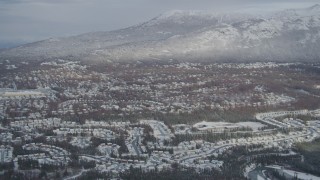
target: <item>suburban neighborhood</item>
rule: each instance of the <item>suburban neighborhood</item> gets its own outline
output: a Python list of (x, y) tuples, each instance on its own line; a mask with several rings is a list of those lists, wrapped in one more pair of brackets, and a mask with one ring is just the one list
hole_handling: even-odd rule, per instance
[[(292, 178), (289, 172), (294, 170), (277, 169), (282, 158), (298, 162), (304, 162), (304, 156), (296, 150), (297, 145), (316, 141), (320, 136), (320, 109), (312, 109), (313, 105), (319, 103), (318, 82), (312, 78), (301, 86), (308, 90), (297, 89), (289, 90), (289, 86), (284, 89), (276, 84), (269, 84), (258, 74), (262, 72), (269, 76), (279, 75), (281, 84), (287, 78), (305, 78), (299, 75), (304, 65), (285, 63), (220, 64), (183, 63), (156, 64), (148, 66), (137, 64), (111, 65), (113, 70), (102, 73), (95, 67), (90, 67), (75, 61), (58, 60), (54, 62), (44, 62), (38, 70), (33, 68), (29, 71), (12, 71), (7, 76), (0, 78), (0, 164), (3, 169), (0, 173), (3, 177), (14, 175), (68, 179), (76, 179), (93, 175), (100, 177), (123, 178), (128, 173), (167, 173), (178, 169), (201, 174), (207, 172), (217, 176), (221, 173), (234, 173), (245, 178), (266, 178), (267, 174), (261, 173), (265, 171), (276, 173), (288, 172), (286, 176)], [(239, 170), (231, 172), (231, 165), (241, 163)], [(276, 160), (263, 166), (265, 157), (271, 160), (277, 156)], [(131, 70), (121, 72), (121, 68), (131, 66)], [(281, 71), (288, 71), (285, 76)], [(237, 157), (231, 157), (238, 153)]]

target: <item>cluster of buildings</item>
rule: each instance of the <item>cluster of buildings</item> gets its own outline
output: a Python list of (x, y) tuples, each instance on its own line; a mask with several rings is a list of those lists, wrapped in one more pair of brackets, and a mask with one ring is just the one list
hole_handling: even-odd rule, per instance
[(61, 128), (53, 130), (53, 131), (55, 134), (64, 136), (69, 135), (83, 135), (96, 137), (107, 140), (111, 140), (116, 138), (116, 134), (114, 132), (107, 129), (101, 128), (82, 128), (80, 125), (80, 128), (70, 128), (64, 127), (66, 128)]
[(103, 155), (111, 157), (110, 156), (120, 157), (119, 156), (119, 150), (120, 146), (116, 144), (108, 143), (107, 144), (103, 143), (101, 144), (100, 144), (97, 148), (99, 152)]
[[(138, 120), (134, 123), (128, 122), (125, 115), (138, 115), (142, 117), (155, 113), (169, 114), (192, 113), (198, 110), (219, 111), (241, 108), (247, 108), (254, 110), (264, 107), (286, 106), (298, 100), (286, 94), (272, 93), (263, 86), (259, 79), (255, 79), (260, 72), (270, 73), (289, 64), (263, 63), (241, 64), (209, 64), (187, 63), (159, 64), (151, 65), (151, 69), (146, 70), (138, 65), (130, 64), (125, 66), (121, 64), (112, 64), (107, 72), (96, 71), (78, 63), (62, 60), (58, 60), (48, 63), (42, 63), (43, 69), (26, 72), (13, 72), (6, 77), (0, 79), (0, 117), (2, 121), (0, 136), (0, 163), (9, 163), (18, 159), (23, 160), (36, 160), (40, 165), (69, 166), (71, 159), (71, 151), (63, 148), (72, 146), (80, 152), (91, 152), (78, 154), (79, 160), (91, 162), (95, 162), (95, 168), (103, 172), (117, 173), (127, 171), (130, 167), (139, 168), (145, 171), (171, 169), (173, 163), (185, 168), (193, 168), (199, 171), (214, 169), (220, 169), (224, 162), (215, 159), (232, 147), (241, 146), (260, 145), (264, 149), (272, 148), (287, 149), (297, 142), (311, 141), (320, 135), (320, 121), (316, 119), (309, 121), (304, 121), (294, 117), (298, 115), (310, 115), (314, 117), (320, 117), (320, 110), (282, 111), (277, 112), (259, 113), (255, 115), (257, 122), (245, 122), (235, 123), (202, 121), (194, 124), (178, 124), (170, 126), (159, 120)], [(230, 133), (239, 132), (239, 138), (206, 142), (197, 135)], [(180, 136), (199, 138), (188, 141), (183, 140), (175, 144), (171, 142)], [(21, 147), (27, 153), (14, 156), (15, 150), (13, 144)], [(250, 137), (241, 137), (242, 132), (251, 132), (256, 136)], [(104, 117), (114, 117), (123, 121), (106, 121)], [(284, 129), (290, 133), (279, 133)]]
[(32, 131), (32, 130), (37, 128), (40, 129), (49, 129), (53, 128), (60, 127), (61, 123), (61, 119), (59, 118), (47, 118), (49, 119), (45, 119), (33, 120), (32, 119), (26, 120), (14, 121), (10, 122), (10, 126), (14, 128), (22, 128), (27, 131)]
[(26, 151), (40, 151), (44, 153), (38, 153), (23, 155), (18, 155), (17, 158), (18, 159), (24, 160), (29, 159), (38, 161), (39, 164), (42, 165), (44, 164), (61, 166), (66, 165), (70, 162), (70, 153), (66, 150), (63, 149), (59, 147), (54, 146), (41, 143), (29, 143), (31, 144), (26, 144), (21, 147)]
[[(154, 65), (157, 70), (165, 73), (153, 72), (143, 75), (132, 65), (132, 70), (117, 74), (123, 68), (129, 68), (121, 65), (114, 65), (114, 70), (107, 73), (102, 73), (90, 70), (86, 65), (82, 65), (76, 61), (57, 60), (52, 62), (41, 64), (47, 68), (40, 70), (35, 70), (25, 73), (16, 72), (11, 76), (3, 80), (3, 86), (12, 88), (10, 89), (6, 88), (0, 89), (0, 115), (6, 116), (6, 108), (4, 107), (5, 101), (11, 102), (17, 100), (25, 99), (42, 100), (42, 104), (26, 106), (25, 104), (20, 111), (13, 106), (12, 113), (21, 113), (11, 117), (30, 119), (35, 107), (41, 115), (33, 118), (42, 118), (48, 115), (61, 116), (71, 116), (88, 115), (99, 112), (118, 115), (149, 112), (174, 113), (191, 113), (197, 110), (205, 109), (216, 110), (225, 110), (243, 108), (254, 108), (283, 105), (287, 105), (288, 103), (295, 102), (294, 98), (284, 94), (269, 93), (265, 91), (257, 91), (253, 88), (246, 89), (246, 93), (241, 92), (235, 96), (236, 88), (244, 85), (253, 86), (251, 85), (261, 86), (260, 82), (255, 80), (254, 72), (247, 74), (231, 74), (221, 72), (221, 69), (241, 69), (246, 70), (257, 69), (257, 73), (259, 69), (264, 69), (271, 70), (290, 65), (291, 64), (263, 63), (241, 64), (212, 64), (204, 65), (196, 63), (180, 63), (168, 65)], [(29, 87), (31, 83), (34, 89), (26, 90), (16, 90), (17, 87), (23, 87), (27, 84)], [(186, 76), (181, 72), (190, 72), (190, 76)], [(57, 97), (65, 99), (62, 101), (56, 101)], [(172, 71), (168, 72), (169, 69), (175, 69), (178, 71)]]
[[(318, 116), (318, 110), (311, 111), (305, 110), (300, 110), (296, 111), (280, 111), (276, 112), (260, 113), (256, 114), (256, 119), (264, 123), (281, 128), (301, 127), (301, 128), (305, 127), (305, 126), (307, 122), (303, 122), (303, 121), (293, 117), (300, 115), (307, 115)], [(285, 118), (281, 121), (280, 121), (275, 118), (279, 117), (283, 117), (281, 116), (291, 116), (291, 118)]]
[(86, 137), (76, 136), (78, 137), (73, 137), (73, 138), (70, 142), (71, 145), (81, 148), (86, 148), (90, 146), (91, 144), (91, 137)]
[[(29, 159), (35, 160), (41, 165), (46, 164), (58, 166), (67, 166), (71, 160), (69, 152), (65, 149), (52, 145), (48, 145), (56, 142), (66, 142), (79, 149), (90, 148), (96, 149), (97, 154), (83, 154), (79, 157), (81, 161), (96, 162), (95, 168), (102, 171), (116, 173), (123, 172), (133, 167), (140, 168), (144, 171), (170, 169), (173, 163), (185, 168), (193, 168), (200, 172), (204, 170), (219, 169), (223, 166), (223, 161), (214, 159), (232, 147), (241, 146), (261, 145), (260, 147), (265, 149), (274, 148), (281, 150), (290, 149), (293, 144), (297, 142), (312, 141), (314, 138), (319, 137), (320, 131), (319, 127), (320, 123), (316, 120), (308, 122), (310, 124), (318, 124), (318, 126), (309, 126), (304, 122), (285, 117), (289, 114), (306, 114), (319, 115), (319, 110), (311, 111), (303, 110), (301, 111), (293, 111), (262, 113), (256, 115), (257, 119), (263, 123), (253, 122), (230, 123), (216, 122), (200, 122), (193, 125), (194, 126), (180, 124), (173, 127), (172, 128), (160, 121), (154, 120), (141, 120), (137, 123), (133, 124), (129, 122), (102, 122), (89, 120), (81, 125), (75, 122), (67, 122), (57, 118), (46, 119), (42, 121), (32, 120), (19, 123), (14, 122), (9, 125), (26, 133), (30, 133), (27, 128), (17, 128), (20, 126), (29, 126), (30, 123), (35, 130), (40, 129), (51, 131), (56, 135), (46, 137), (47, 144), (43, 143), (31, 143), (22, 145), (23, 150), (31, 153), (26, 155), (19, 155), (15, 158), (23, 160)], [(196, 132), (209, 133), (221, 133), (223, 130), (228, 132), (228, 128), (238, 128), (245, 125), (250, 126), (257, 131), (263, 132), (256, 127), (263, 127), (267, 124), (272, 125), (276, 123), (273, 121), (278, 121), (279, 128), (284, 128), (280, 124), (284, 124), (290, 122), (292, 126), (303, 129), (298, 131), (294, 129), (287, 134), (283, 133), (263, 134), (251, 137), (243, 138), (236, 138), (212, 142), (208, 142), (201, 139), (192, 141), (184, 141), (175, 146), (170, 143), (177, 135), (183, 135), (179, 130), (176, 134), (172, 129), (187, 129), (186, 134), (193, 135), (191, 129), (197, 129)], [(14, 149), (10, 146), (1, 146), (0, 151), (0, 159), (2, 163), (8, 162), (12, 162), (14, 158), (12, 154)], [(109, 129), (120, 130), (126, 132), (124, 139), (125, 145), (111, 143), (115, 138), (120, 136)], [(9, 142), (12, 138), (13, 134), (8, 132), (0, 134), (0, 140), (3, 142)], [(92, 147), (91, 137), (107, 141), (109, 143), (101, 143), (96, 147)], [(154, 141), (143, 142), (148, 135), (154, 136)], [(276, 120), (275, 117), (284, 117), (282, 121)], [(121, 148), (126, 148), (128, 152), (120, 152)], [(150, 129), (145, 132), (145, 128)], [(48, 124), (49, 128), (44, 125)], [(70, 141), (67, 137), (71, 137)]]
[(126, 145), (128, 150), (128, 153), (122, 155), (125, 156), (143, 156), (143, 154), (146, 155), (146, 150), (145, 146), (142, 145), (142, 141), (143, 137), (142, 138), (143, 132), (143, 128), (139, 127), (134, 127), (133, 129), (129, 129), (129, 135), (125, 142)]
[(1, 145), (0, 148), (0, 163), (7, 163), (12, 161), (13, 159), (13, 147), (9, 146), (7, 146)]
[(160, 121), (150, 120), (142, 120), (141, 119), (140, 124), (145, 124), (150, 126), (153, 130), (153, 134), (158, 141), (160, 142), (164, 142), (165, 140), (170, 141), (174, 136), (174, 135), (168, 127), (168, 126), (164, 124), (164, 123)]
[[(123, 161), (112, 159), (105, 159), (107, 165), (98, 167), (100, 171), (119, 172), (126, 171), (130, 166), (140, 168), (145, 171), (169, 168), (172, 163), (177, 163), (181, 166), (187, 168), (194, 168), (199, 171), (211, 169), (213, 168), (218, 169), (223, 165), (223, 161), (213, 160), (208, 160), (209, 157), (216, 157), (232, 147), (239, 146), (262, 145), (262, 147), (266, 149), (275, 148), (281, 150), (287, 149), (297, 142), (312, 141), (314, 138), (319, 136), (319, 131), (313, 131), (313, 129), (306, 128), (302, 131), (294, 131), (287, 134), (278, 133), (271, 135), (263, 135), (245, 138), (231, 139), (223, 141), (219, 141), (212, 143), (201, 140), (193, 141), (185, 141), (180, 143), (176, 146), (168, 145), (166, 146), (160, 143), (165, 140), (169, 140), (170, 138), (174, 138), (174, 134), (170, 133), (170, 129), (166, 125), (159, 121), (151, 120), (141, 120), (140, 123), (145, 125), (149, 125), (153, 130), (153, 134), (157, 141), (155, 142), (148, 142), (147, 148), (151, 150), (151, 154), (147, 155), (142, 153), (139, 155), (136, 150), (140, 150), (141, 140), (143, 137), (142, 128), (134, 128), (129, 131), (129, 138), (132, 141), (127, 141), (127, 146), (130, 152), (136, 156), (133, 157), (147, 158), (143, 161), (135, 161), (131, 160)], [(98, 162), (102, 161), (97, 156), (96, 159), (89, 159)], [(162, 136), (162, 132), (166, 131), (167, 136)], [(123, 157), (128, 157), (126, 153)]]
[(7, 143), (12, 141), (13, 138), (13, 134), (9, 132), (3, 132), (5, 133), (1, 133), (0, 136), (0, 142), (7, 142)]

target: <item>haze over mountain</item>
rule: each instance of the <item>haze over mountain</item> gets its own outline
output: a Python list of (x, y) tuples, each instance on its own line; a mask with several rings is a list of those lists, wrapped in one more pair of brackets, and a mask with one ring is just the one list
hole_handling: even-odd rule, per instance
[(127, 61), (150, 60), (166, 60), (173, 59), (183, 61), (274, 61), (314, 61), (319, 60), (320, 54), (320, 5), (316, 5), (303, 9), (291, 9), (262, 16), (258, 15), (233, 13), (219, 14), (210, 12), (194, 11), (170, 11), (159, 16), (144, 23), (120, 30), (107, 32), (94, 32), (66, 38), (53, 38), (29, 44), (6, 50), (0, 51), (0, 60), (10, 59), (29, 60), (42, 60), (59, 58), (98, 62), (103, 61)]

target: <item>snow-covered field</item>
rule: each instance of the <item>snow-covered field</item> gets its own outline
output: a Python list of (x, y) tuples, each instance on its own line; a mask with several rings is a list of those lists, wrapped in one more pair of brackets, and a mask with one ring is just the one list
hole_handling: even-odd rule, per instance
[(237, 123), (219, 122), (209, 122), (203, 121), (198, 123), (197, 123), (192, 126), (196, 128), (199, 130), (215, 130), (232, 129), (237, 128), (248, 127), (252, 129), (254, 131), (258, 131), (258, 129), (263, 127), (266, 126), (261, 123), (257, 122), (241, 122)]
[(233, 123), (221, 122), (209, 122), (204, 121), (197, 123), (192, 126), (196, 128), (199, 130), (203, 130), (218, 129), (223, 129), (228, 128), (233, 129), (231, 128), (236, 128), (240, 127), (240, 126)]
[(267, 126), (263, 124), (258, 122), (238, 122), (240, 123), (235, 123), (237, 124), (244, 127), (248, 127), (252, 129), (254, 131), (258, 131), (258, 129)]

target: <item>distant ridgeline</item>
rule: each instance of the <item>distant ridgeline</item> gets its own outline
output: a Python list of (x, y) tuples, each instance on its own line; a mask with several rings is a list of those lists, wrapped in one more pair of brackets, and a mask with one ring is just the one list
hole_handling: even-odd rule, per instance
[(107, 32), (98, 32), (90, 33), (64, 38), (53, 38), (0, 51), (0, 61), (11, 60), (50, 60), (60, 58), (70, 60), (80, 60), (88, 62), (150, 61), (164, 61), (168, 60), (189, 61), (232, 61), (236, 62), (241, 61), (280, 61), (284, 62), (293, 61), (318, 61), (320, 57), (320, 5), (316, 5), (311, 7), (302, 9), (293, 9), (270, 13), (269, 15), (230, 13), (221, 14), (208, 12), (188, 11), (173, 11), (162, 15), (144, 23), (124, 29)]

